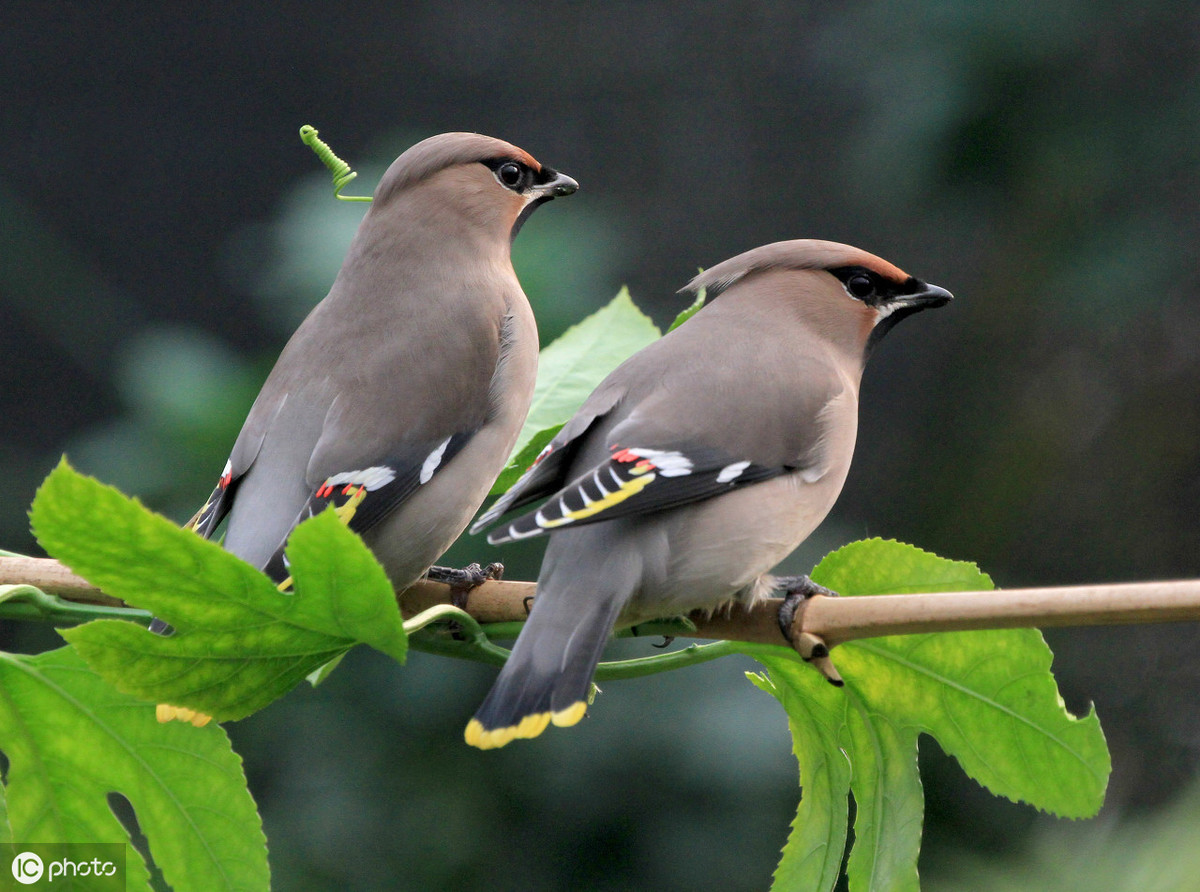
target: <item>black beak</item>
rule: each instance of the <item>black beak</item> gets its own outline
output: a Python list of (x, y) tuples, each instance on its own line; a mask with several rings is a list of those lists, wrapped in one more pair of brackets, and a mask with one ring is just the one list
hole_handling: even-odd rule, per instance
[(511, 238), (515, 239), (527, 219), (537, 207), (555, 198), (571, 195), (578, 190), (579, 184), (574, 179), (551, 168), (543, 166), (538, 177), (539, 181), (530, 186), (527, 193), (533, 196), (521, 211), (512, 229)]
[(544, 194), (548, 198), (561, 197), (573, 194), (578, 190), (580, 184), (572, 178), (549, 167), (542, 167), (540, 181), (532, 187), (532, 191)]
[(913, 308), (910, 312), (923, 309), (943, 306), (953, 300), (953, 295), (945, 289), (931, 284), (923, 284), (922, 288), (913, 294), (905, 295), (895, 301), (898, 309), (904, 306), (909, 306)]
[(871, 353), (878, 341), (902, 319), (925, 309), (944, 306), (953, 299), (953, 295), (946, 289), (916, 280), (909, 281), (916, 286), (912, 291), (891, 297), (887, 302), (877, 307), (880, 315), (869, 336), (866, 351), (867, 356)]

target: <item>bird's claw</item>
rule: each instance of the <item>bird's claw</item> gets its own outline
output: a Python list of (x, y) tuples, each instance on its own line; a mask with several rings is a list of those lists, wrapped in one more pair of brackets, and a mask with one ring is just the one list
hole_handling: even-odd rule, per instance
[(499, 580), (503, 578), (504, 567), (502, 563), (492, 562), (485, 567), (477, 563), (472, 563), (462, 569), (449, 567), (435, 566), (431, 567), (427, 575), (430, 580), (447, 584), (451, 590), (451, 604), (460, 609), (465, 609), (471, 590), (490, 580)]
[(783, 590), (784, 599), (778, 613), (778, 621), (783, 636), (802, 658), (816, 668), (828, 682), (840, 688), (844, 683), (830, 657), (830, 648), (822, 638), (801, 628), (797, 620), (797, 609), (813, 596), (837, 597), (837, 593), (815, 583), (806, 575), (780, 578), (779, 582)]

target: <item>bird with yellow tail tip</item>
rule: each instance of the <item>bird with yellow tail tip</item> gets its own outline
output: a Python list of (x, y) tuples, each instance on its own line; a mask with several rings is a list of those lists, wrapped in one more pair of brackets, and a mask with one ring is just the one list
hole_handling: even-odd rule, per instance
[(951, 294), (857, 248), (825, 241), (795, 240), (758, 247), (706, 270), (686, 287), (716, 296), (685, 323), (621, 364), (592, 394), (517, 483), (471, 529), (492, 525), (509, 512), (544, 499), (542, 507), (499, 525), (487, 539), (496, 544), (551, 533), (530, 614), (504, 668), (465, 731), (466, 743), (487, 750), (541, 734), (549, 724), (573, 726), (585, 715), (595, 666), (614, 627), (736, 603), (750, 605), (783, 585), (786, 610), (820, 589), (804, 576), (778, 580), (768, 573), (812, 532), (831, 509), (847, 477), (856, 440), (859, 384), (868, 355), (883, 335), (905, 316), (950, 302)]

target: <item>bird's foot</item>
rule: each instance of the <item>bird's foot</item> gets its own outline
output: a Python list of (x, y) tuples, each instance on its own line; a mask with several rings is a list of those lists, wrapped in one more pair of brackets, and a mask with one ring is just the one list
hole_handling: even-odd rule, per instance
[(838, 597), (837, 593), (812, 581), (808, 575), (778, 577), (775, 581), (777, 587), (784, 596), (784, 601), (779, 610), (778, 617), (780, 628), (785, 638), (792, 642), (792, 626), (797, 608), (811, 597), (818, 595), (829, 597)]
[(429, 570), (426, 577), (432, 581), (447, 584), (451, 590), (451, 604), (460, 609), (465, 609), (471, 591), (486, 581), (502, 579), (504, 570), (503, 563), (493, 562), (484, 567), (477, 563), (472, 563), (461, 569), (434, 565)]
[(778, 611), (778, 621), (783, 636), (802, 658), (818, 670), (827, 681), (840, 688), (844, 683), (830, 657), (830, 648), (821, 637), (796, 627), (796, 612), (801, 605), (814, 596), (837, 597), (837, 593), (815, 583), (806, 575), (779, 578), (777, 582), (782, 589), (784, 600)]

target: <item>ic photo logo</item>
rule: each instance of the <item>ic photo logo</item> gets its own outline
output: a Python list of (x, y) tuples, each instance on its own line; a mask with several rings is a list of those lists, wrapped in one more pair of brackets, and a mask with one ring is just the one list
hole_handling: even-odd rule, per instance
[[(23, 850), (13, 858), (11, 868), (14, 879), (23, 886), (31, 886), (41, 881), (52, 884), (59, 880), (69, 879), (84, 883), (71, 888), (95, 889), (99, 892), (123, 888), (124, 847), (119, 845), (95, 845), (87, 844), (71, 845), (60, 844), (39, 846), (39, 852)], [(58, 857), (58, 852), (68, 852), (68, 857)], [(6, 889), (13, 887), (0, 883)], [(99, 857), (85, 857), (94, 854)]]
[(23, 885), (29, 885), (38, 881), (44, 873), (44, 866), (42, 860), (37, 854), (30, 852), (22, 852), (14, 857), (12, 864), (12, 872), (15, 879)]

